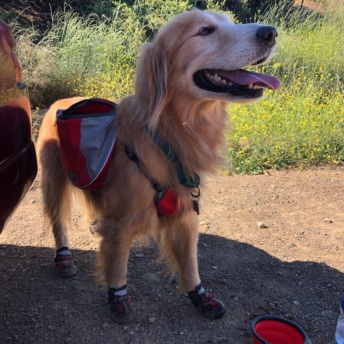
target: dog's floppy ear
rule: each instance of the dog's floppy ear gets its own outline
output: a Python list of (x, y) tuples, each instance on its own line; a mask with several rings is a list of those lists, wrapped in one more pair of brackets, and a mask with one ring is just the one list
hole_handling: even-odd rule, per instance
[(168, 61), (167, 53), (165, 48), (160, 42), (154, 41), (151, 43), (146, 43), (142, 48), (138, 64), (136, 80), (136, 88), (135, 93), (140, 103), (141, 109), (148, 124), (152, 129), (156, 128), (161, 114), (166, 104), (167, 97)]

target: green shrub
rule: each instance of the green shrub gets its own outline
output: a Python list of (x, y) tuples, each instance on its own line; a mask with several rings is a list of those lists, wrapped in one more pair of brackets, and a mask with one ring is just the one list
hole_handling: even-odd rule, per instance
[(139, 48), (143, 43), (150, 39), (165, 22), (178, 13), (183, 12), (192, 7), (188, 1), (178, 0), (163, 1), (157, 0), (135, 1), (129, 6), (126, 2), (115, 0), (110, 7), (108, 2), (103, 3), (105, 7), (97, 9), (101, 16), (97, 14), (82, 16), (75, 12), (66, 10), (52, 14), (52, 26), (36, 44), (32, 43), (37, 40), (39, 33), (32, 28), (19, 31), (14, 29), (18, 43), (18, 55), (22, 64), (24, 78), (30, 88), (31, 102), (34, 107), (48, 107), (54, 100), (64, 97), (77, 95), (105, 97), (111, 99), (118, 99), (133, 92), (133, 83)]
[(226, 11), (232, 11), (235, 15), (239, 22), (245, 23), (246, 22), (252, 22), (256, 20), (260, 16), (267, 12), (271, 6), (276, 6), (276, 5), (280, 8), (291, 8), (294, 2), (293, 0), (222, 0), (218, 2), (221, 4), (221, 8)]

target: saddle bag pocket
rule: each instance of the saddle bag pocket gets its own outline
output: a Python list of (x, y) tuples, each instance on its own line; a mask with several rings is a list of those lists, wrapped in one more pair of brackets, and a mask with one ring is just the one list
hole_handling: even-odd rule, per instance
[(89, 98), (76, 103), (67, 109), (57, 111), (56, 120), (57, 131), (60, 141), (60, 150), (61, 160), (65, 170), (72, 184), (80, 189), (89, 190), (96, 190), (100, 188), (104, 182), (109, 168), (111, 159), (114, 151), (116, 140), (116, 104), (110, 101), (99, 98)]

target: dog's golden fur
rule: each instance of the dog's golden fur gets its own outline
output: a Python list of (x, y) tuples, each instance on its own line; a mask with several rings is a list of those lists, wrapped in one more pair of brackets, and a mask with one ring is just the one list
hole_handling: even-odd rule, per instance
[[(96, 223), (102, 237), (99, 253), (100, 268), (107, 286), (115, 289), (126, 284), (129, 250), (134, 237), (158, 236), (162, 254), (168, 258), (171, 267), (177, 268), (182, 288), (188, 293), (200, 283), (197, 262), (198, 217), (192, 207), (190, 190), (179, 183), (175, 165), (165, 155), (143, 127), (147, 124), (173, 147), (182, 163), (187, 175), (200, 174), (202, 183), (205, 173), (212, 172), (220, 160), (218, 151), (223, 143), (227, 117), (226, 102), (235, 101), (244, 102), (249, 99), (225, 93), (211, 92), (197, 87), (192, 79), (196, 70), (215, 69), (236, 70), (272, 53), (273, 48), (257, 42), (255, 35), (258, 24), (233, 25), (225, 15), (194, 10), (177, 16), (161, 30), (154, 41), (143, 46), (138, 64), (135, 94), (124, 99), (118, 105), (117, 129), (118, 133), (116, 148), (104, 188), (96, 192), (80, 191), (71, 186), (60, 162), (59, 141), (54, 122), (57, 109), (65, 109), (81, 98), (62, 99), (53, 104), (43, 120), (39, 135), (38, 150), (41, 167), (41, 184), (43, 192), (45, 209), (52, 225), (57, 247), (68, 246), (67, 225), (70, 214), (70, 199), (72, 192), (80, 192), (85, 196), (90, 220)], [(184, 201), (184, 207), (175, 217), (158, 217), (154, 199), (155, 192), (151, 184), (133, 161), (128, 158), (124, 150), (124, 144), (134, 149), (151, 178), (171, 188), (178, 197)], [(202, 28), (211, 28), (216, 33), (201, 32)]]

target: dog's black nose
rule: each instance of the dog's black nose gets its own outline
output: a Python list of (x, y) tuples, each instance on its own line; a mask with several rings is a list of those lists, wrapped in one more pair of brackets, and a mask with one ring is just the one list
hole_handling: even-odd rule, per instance
[(266, 45), (270, 47), (274, 46), (276, 43), (276, 38), (278, 35), (277, 31), (274, 27), (270, 26), (262, 26), (257, 30), (256, 35), (257, 39)]

